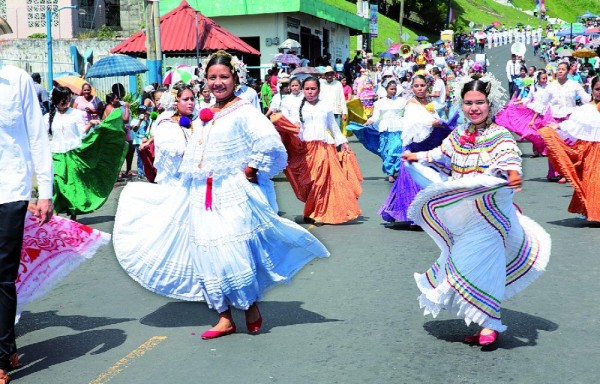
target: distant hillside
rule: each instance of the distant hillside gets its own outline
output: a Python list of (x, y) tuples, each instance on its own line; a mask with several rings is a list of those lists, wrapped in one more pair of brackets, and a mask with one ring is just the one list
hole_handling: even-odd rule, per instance
[[(573, 22), (578, 21), (576, 17), (588, 11), (589, 11), (600, 16), (600, 0), (546, 0), (545, 3), (548, 16), (552, 18), (559, 18), (568, 22)], [(529, 10), (533, 11), (535, 7), (535, 1), (527, 0), (513, 0), (513, 5), (524, 10)]]
[[(378, 37), (373, 39), (372, 44), (372, 50), (375, 54), (383, 52), (388, 49), (384, 42), (389, 36), (395, 43), (399, 41), (399, 26), (398, 22), (389, 18), (384, 15), (380, 14), (378, 21)], [(322, 0), (325, 2), (344, 10), (352, 13), (356, 13), (356, 4), (340, 0)], [(403, 27), (403, 32), (407, 32), (410, 37), (408, 42), (415, 45), (414, 38), (420, 33), (409, 28)], [(351, 37), (350, 42), (350, 52), (355, 52), (357, 41), (356, 37)]]
[[(492, 22), (497, 21), (508, 26), (513, 26), (518, 22), (528, 25), (537, 26), (539, 20), (520, 11), (512, 7), (500, 4), (492, 0), (453, 0), (452, 5), (455, 11), (457, 20), (454, 26), (458, 30), (468, 30), (469, 21), (478, 24), (488, 25)], [(524, 2), (535, 3), (533, 0), (521, 0)]]

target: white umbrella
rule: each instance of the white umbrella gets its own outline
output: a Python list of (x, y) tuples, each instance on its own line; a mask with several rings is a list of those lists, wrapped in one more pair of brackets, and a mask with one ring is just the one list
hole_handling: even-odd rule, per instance
[(286, 39), (288, 40), (283, 41), (281, 45), (277, 48), (282, 49), (296, 49), (301, 47), (301, 45), (298, 41), (291, 39)]

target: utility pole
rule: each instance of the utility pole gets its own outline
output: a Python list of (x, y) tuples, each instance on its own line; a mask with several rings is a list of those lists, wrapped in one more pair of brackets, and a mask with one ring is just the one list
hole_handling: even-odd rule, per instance
[(404, 4), (405, 0), (400, 0), (400, 4), (399, 23), (399, 42), (402, 42), (403, 27), (404, 11)]
[(146, 60), (146, 64), (148, 68), (149, 80), (148, 78), (149, 83), (157, 82), (156, 73), (156, 49), (155, 51), (156, 44), (153, 25), (153, 9), (152, 5), (145, 1), (144, 3), (145, 19), (146, 48), (147, 55)]
[(157, 63), (156, 66), (156, 74), (157, 78), (156, 82), (162, 83), (162, 49), (161, 40), (160, 21), (160, 17), (159, 0), (154, 0), (153, 5), (153, 22), (155, 42), (155, 54)]

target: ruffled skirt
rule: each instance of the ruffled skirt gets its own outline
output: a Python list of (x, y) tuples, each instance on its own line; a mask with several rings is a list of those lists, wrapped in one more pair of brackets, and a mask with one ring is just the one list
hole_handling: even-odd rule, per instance
[(125, 134), (120, 110), (117, 109), (110, 114), (108, 118), (82, 139), (82, 146), (65, 153), (53, 153), (54, 177), (54, 195), (53, 199), (55, 211), (60, 213), (83, 214), (92, 212), (103, 205), (112, 191), (128, 150), (128, 145), (125, 141)]
[(306, 158), (310, 174), (310, 190), (305, 205), (304, 216), (309, 217), (318, 222), (330, 224), (341, 224), (355, 219), (362, 213), (358, 204), (358, 199), (362, 192), (360, 184), (363, 178), (354, 153), (350, 151), (337, 152), (335, 145), (317, 141), (306, 142), (307, 153)]
[(381, 156), (381, 154), (379, 150), (380, 146), (380, 134), (377, 129), (371, 126), (367, 126), (352, 122), (348, 124), (347, 129), (355, 135), (361, 144), (368, 150), (376, 155)]
[[(422, 188), (415, 183), (406, 168), (399, 161), (398, 175), (386, 200), (377, 212), (384, 220), (390, 222), (398, 221), (399, 222), (405, 222), (410, 221), (407, 214), (408, 208), (415, 197)], [(412, 152), (417, 152), (429, 150), (439, 146), (442, 142), (450, 133), (452, 129), (446, 128), (434, 128), (429, 137), (421, 142), (412, 142), (407, 149)]]
[(389, 176), (393, 176), (397, 174), (401, 167), (401, 156), (403, 152), (402, 139), (401, 140), (402, 132), (400, 131), (384, 131), (380, 133), (378, 150), (383, 161), (382, 169), (385, 174)]
[[(222, 312), (231, 307), (246, 309), (255, 302), (262, 299), (265, 291), (278, 284), (287, 283), (302, 267), (315, 258), (329, 256), (328, 251), (313, 235), (293, 222), (277, 216), (260, 186), (248, 182), (242, 172), (214, 179), (212, 189), (212, 203), (207, 203), (207, 185), (205, 180), (193, 180), (186, 186), (179, 187), (141, 183), (128, 184), (121, 194), (114, 227), (114, 247), (117, 258), (126, 272), (141, 285), (153, 292), (173, 298), (191, 301), (205, 300), (210, 307)], [(140, 236), (140, 228), (145, 235)]]
[(547, 116), (540, 115), (536, 119), (533, 126), (529, 126), (529, 123), (535, 114), (535, 112), (526, 106), (516, 104), (512, 101), (495, 116), (495, 122), (500, 125), (505, 127), (512, 132), (519, 135), (519, 141), (525, 140), (530, 141), (533, 145), (533, 150), (535, 154), (546, 155), (546, 146), (538, 130), (547, 123)]
[(76, 222), (54, 215), (49, 222), (42, 226), (38, 225), (37, 218), (28, 213), (26, 217), (19, 271), (16, 283), (16, 287), (18, 299), (17, 314), (17, 321), (26, 305), (42, 297), (46, 294), (72, 271), (87, 259), (91, 258), (102, 245), (107, 244), (110, 240), (110, 235)]
[(550, 236), (535, 222), (519, 213), (512, 202), (513, 191), (506, 186), (506, 180), (482, 175), (471, 178), (432, 184), (417, 195), (409, 210), (409, 217), (426, 231), (441, 249), (441, 257), (423, 274), (415, 274), (416, 283), (421, 292), (419, 299), (420, 307), (435, 318), (443, 308), (464, 319), (467, 324), (474, 322), (482, 326), (501, 332), (507, 328), (501, 321), (501, 302), (521, 291), (542, 274), (549, 260), (551, 245)]
[(567, 211), (584, 215), (588, 221), (600, 221), (600, 142), (592, 142), (579, 140), (569, 147), (554, 129), (545, 126), (540, 132), (548, 147), (548, 156), (555, 169), (566, 178), (575, 190)]

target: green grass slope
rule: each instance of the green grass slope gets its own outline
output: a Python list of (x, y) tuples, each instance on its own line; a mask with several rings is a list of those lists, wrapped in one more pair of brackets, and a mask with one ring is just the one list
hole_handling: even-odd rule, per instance
[[(545, 2), (548, 16), (553, 18), (557, 17), (568, 22), (574, 22), (578, 21), (576, 17), (588, 11), (589, 11), (600, 16), (600, 0), (546, 0)], [(524, 10), (529, 10), (533, 11), (535, 7), (535, 1), (529, 0), (513, 0), (513, 5)]]
[(467, 30), (469, 22), (473, 22), (477, 24), (489, 25), (492, 21), (498, 21), (507, 26), (511, 27), (520, 22), (526, 25), (538, 26), (538, 19), (528, 15), (514, 8), (497, 3), (492, 0), (453, 0), (452, 4), (455, 10), (457, 21), (455, 24), (459, 30)]
[[(388, 48), (384, 42), (389, 36), (395, 43), (399, 41), (399, 25), (397, 20), (393, 20), (379, 13), (378, 26), (378, 37), (373, 39), (372, 44), (372, 51), (376, 54), (386, 51)], [(356, 4), (351, 3), (344, 0), (323, 0), (324, 2), (349, 12), (356, 13)], [(408, 41), (409, 44), (415, 45), (414, 38), (418, 35), (423, 33), (403, 27), (403, 32), (406, 32), (410, 37)], [(352, 52), (356, 51), (357, 39), (355, 36), (350, 38), (350, 48), (351, 56), (353, 56)], [(428, 37), (434, 38), (434, 36), (428, 34)], [(437, 37), (439, 34), (435, 34)]]

